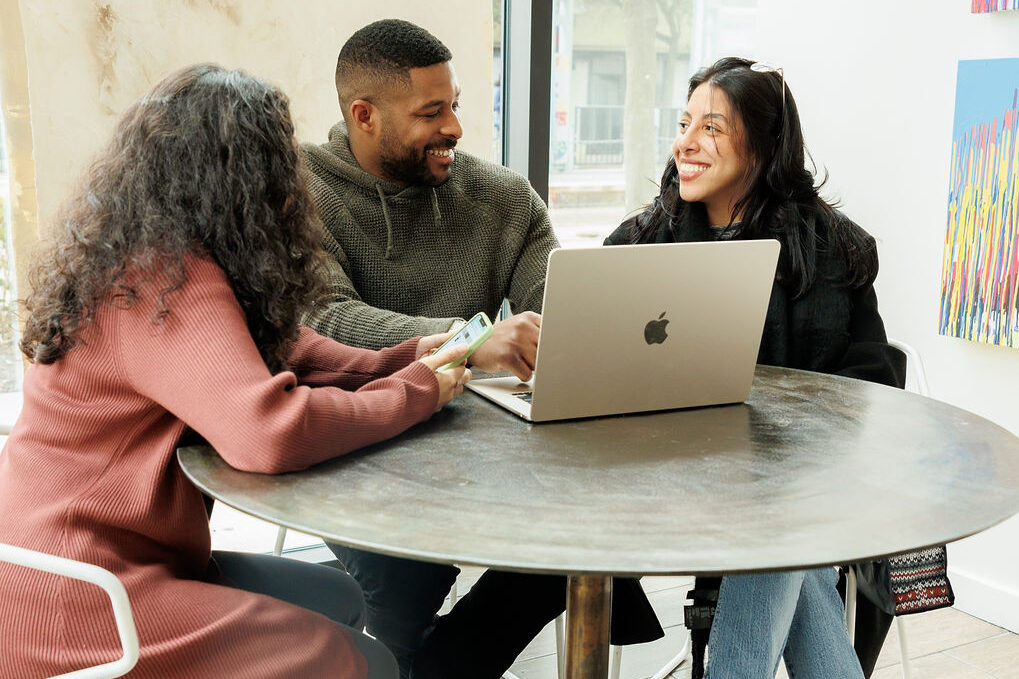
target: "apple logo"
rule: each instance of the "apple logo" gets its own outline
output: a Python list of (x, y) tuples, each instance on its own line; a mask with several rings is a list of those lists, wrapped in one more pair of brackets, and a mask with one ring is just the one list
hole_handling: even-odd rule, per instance
[(644, 331), (644, 338), (648, 345), (663, 343), (667, 337), (666, 326), (670, 321), (663, 318), (667, 313), (663, 311), (657, 320), (649, 321), (646, 325)]

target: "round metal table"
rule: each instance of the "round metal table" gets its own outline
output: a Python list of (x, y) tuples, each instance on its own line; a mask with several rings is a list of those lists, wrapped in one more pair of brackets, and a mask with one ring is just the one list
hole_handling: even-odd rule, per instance
[(611, 575), (711, 574), (786, 569), (852, 562), (944, 543), (981, 531), (1019, 512), (1019, 438), (977, 415), (934, 400), (867, 382), (793, 370), (759, 367), (746, 404), (531, 425), (470, 392), (401, 436), (298, 473), (270, 476), (235, 471), (207, 446), (182, 447), (177, 456), (184, 471), (200, 489), (229, 505), (265, 520), (351, 546), (414, 559), (570, 575), (567, 660), (569, 677), (605, 677)]

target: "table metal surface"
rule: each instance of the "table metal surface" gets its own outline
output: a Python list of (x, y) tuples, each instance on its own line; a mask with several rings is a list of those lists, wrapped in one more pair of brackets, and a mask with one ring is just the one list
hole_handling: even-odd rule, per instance
[(182, 448), (177, 456), (186, 474), (205, 492), (242, 511), (297, 530), (373, 551), (425, 560), (574, 575), (626, 575), (741, 572), (849, 562), (952, 541), (994, 525), (1019, 511), (1019, 438), (976, 415), (944, 403), (880, 385), (801, 371), (759, 367), (747, 404), (532, 425), (470, 393), (397, 438), (297, 473), (272, 476), (233, 471), (208, 445)]

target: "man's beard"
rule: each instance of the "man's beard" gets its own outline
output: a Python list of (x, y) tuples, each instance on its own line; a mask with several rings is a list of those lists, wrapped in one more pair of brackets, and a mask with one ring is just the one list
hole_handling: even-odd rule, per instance
[(408, 185), (439, 186), (449, 179), (449, 172), (441, 177), (435, 175), (429, 167), (426, 152), (427, 148), (451, 148), (455, 146), (455, 141), (441, 145), (432, 145), (421, 151), (400, 143), (399, 139), (384, 132), (381, 140), (379, 161), (382, 170), (388, 178), (394, 181)]

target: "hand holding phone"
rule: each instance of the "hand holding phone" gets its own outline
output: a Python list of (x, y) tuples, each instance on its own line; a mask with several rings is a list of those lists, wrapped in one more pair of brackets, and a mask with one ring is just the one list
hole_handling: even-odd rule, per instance
[(467, 352), (462, 359), (445, 365), (439, 368), (440, 371), (463, 364), (479, 346), (490, 337), (493, 331), (493, 324), (483, 310), (474, 315), (464, 326), (435, 350), (436, 354), (452, 346), (463, 344), (468, 346)]
[(443, 350), (429, 352), (417, 360), (433, 371), (439, 387), (438, 399), (436, 405), (436, 411), (440, 410), (443, 406), (462, 393), (465, 384), (470, 380), (471, 371), (462, 365), (446, 369), (444, 365), (453, 365), (450, 361), (462, 364), (462, 358), (467, 349), (467, 344), (457, 344)]

